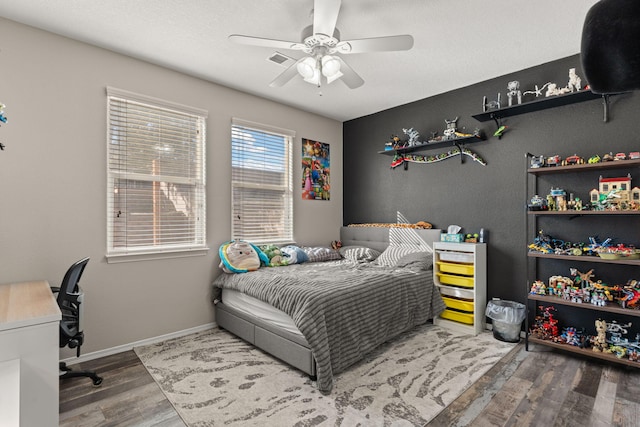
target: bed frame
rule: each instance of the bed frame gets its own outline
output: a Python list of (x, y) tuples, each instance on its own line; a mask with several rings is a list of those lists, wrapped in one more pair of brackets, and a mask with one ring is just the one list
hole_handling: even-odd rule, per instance
[[(218, 327), (226, 330), (307, 374), (315, 379), (316, 373), (315, 361), (308, 343), (303, 337), (281, 329), (259, 318), (238, 311), (225, 305), (222, 301), (215, 304), (215, 320)], [(343, 246), (354, 245), (365, 246), (381, 251), (389, 245), (389, 228), (381, 227), (341, 227), (340, 234)], [(419, 236), (430, 245), (440, 239), (441, 229), (415, 229)]]

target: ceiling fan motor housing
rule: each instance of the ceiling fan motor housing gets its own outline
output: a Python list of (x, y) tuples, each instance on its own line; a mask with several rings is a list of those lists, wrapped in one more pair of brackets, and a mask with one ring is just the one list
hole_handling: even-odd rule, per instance
[(311, 25), (302, 30), (301, 38), (305, 46), (302, 50), (306, 53), (311, 54), (315, 54), (314, 49), (321, 47), (327, 48), (325, 53), (335, 53), (335, 49), (340, 41), (340, 33), (337, 27), (334, 31), (332, 36), (320, 33), (314, 34), (313, 29), (313, 25)]

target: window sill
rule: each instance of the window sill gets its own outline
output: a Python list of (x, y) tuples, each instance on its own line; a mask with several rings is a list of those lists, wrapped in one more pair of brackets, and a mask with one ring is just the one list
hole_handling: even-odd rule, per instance
[(178, 258), (201, 256), (207, 255), (210, 249), (206, 247), (204, 248), (177, 250), (170, 250), (159, 252), (135, 252), (112, 254), (106, 254), (107, 263), (118, 263), (157, 260), (163, 259)]

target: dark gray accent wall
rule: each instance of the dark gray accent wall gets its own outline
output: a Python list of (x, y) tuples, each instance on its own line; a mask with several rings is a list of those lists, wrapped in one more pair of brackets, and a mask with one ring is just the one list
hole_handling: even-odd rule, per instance
[[(490, 231), (488, 251), (488, 298), (496, 297), (524, 302), (526, 297), (525, 174), (525, 153), (568, 156), (576, 153), (586, 158), (598, 153), (640, 151), (640, 95), (624, 94), (611, 97), (608, 123), (603, 123), (603, 103), (599, 99), (512, 117), (505, 119), (508, 130), (501, 139), (491, 136), (496, 129), (494, 122), (478, 122), (470, 116), (482, 112), (482, 97), (494, 98), (499, 91), (506, 106), (506, 84), (512, 80), (519, 80), (523, 91), (550, 81), (564, 87), (568, 80), (568, 69), (574, 67), (583, 79), (579, 54), (556, 61), (353, 120), (344, 123), (344, 224), (374, 222), (395, 222), (397, 210), (401, 212), (412, 222), (423, 220), (445, 230), (449, 224), (462, 225), (466, 231), (474, 232), (483, 227)], [(459, 157), (432, 164), (409, 164), (408, 170), (390, 168), (391, 156), (378, 154), (393, 133), (404, 137), (402, 129), (412, 127), (418, 130), (425, 141), (432, 131), (444, 131), (446, 120), (457, 117), (459, 129), (472, 132), (477, 126), (485, 131), (488, 140), (467, 146), (486, 160), (487, 166), (483, 166), (466, 157), (462, 165)], [(604, 238), (609, 230), (601, 220), (588, 220), (579, 224), (577, 235), (564, 236), (568, 241), (574, 237), (586, 238), (589, 231)], [(637, 218), (631, 220), (620, 240), (640, 245), (640, 225)], [(597, 176), (588, 178), (574, 177), (574, 185), (581, 188), (597, 188)], [(439, 147), (425, 153), (432, 154), (447, 151), (447, 147)], [(640, 187), (640, 175), (636, 173), (632, 184)], [(578, 193), (579, 197), (586, 199), (588, 194)], [(541, 187), (540, 192), (546, 194), (548, 188)], [(535, 98), (527, 96), (525, 102)]]

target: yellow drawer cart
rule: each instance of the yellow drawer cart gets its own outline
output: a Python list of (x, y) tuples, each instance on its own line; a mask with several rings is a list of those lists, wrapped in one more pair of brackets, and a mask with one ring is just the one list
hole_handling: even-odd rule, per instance
[(468, 243), (434, 242), (434, 281), (447, 307), (440, 317), (434, 319), (434, 324), (460, 331), (476, 335), (486, 329), (485, 310), (487, 300), (486, 291), (486, 243)]

